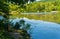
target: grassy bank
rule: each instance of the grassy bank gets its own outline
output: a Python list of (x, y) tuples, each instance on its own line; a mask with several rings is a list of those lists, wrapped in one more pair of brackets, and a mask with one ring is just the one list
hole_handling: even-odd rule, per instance
[(23, 14), (19, 13), (21, 14), (12, 15), (12, 16), (17, 17), (21, 18), (19, 17), (25, 17), (31, 19), (41, 20), (53, 22), (60, 23), (60, 12), (55, 13), (54, 11), (53, 13), (47, 14), (49, 13), (45, 14)]
[(53, 22), (60, 23), (60, 11), (59, 13), (53, 14), (33, 14), (29, 15), (31, 14), (27, 15), (26, 14), (23, 16), (31, 19), (41, 20)]

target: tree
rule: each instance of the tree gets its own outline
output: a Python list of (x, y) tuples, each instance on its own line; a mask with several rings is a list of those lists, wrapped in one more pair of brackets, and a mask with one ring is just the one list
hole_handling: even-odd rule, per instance
[(27, 23), (26, 25), (25, 22), (22, 18), (22, 20), (20, 20), (20, 24), (22, 28), (21, 29), (28, 31), (26, 30), (30, 29), (30, 24)]
[(9, 14), (9, 10), (8, 5), (4, 2), (6, 1), (0, 1), (0, 15), (5, 16), (3, 17), (8, 18)]
[[(8, 0), (8, 1), (13, 3), (14, 1), (16, 4), (20, 4), (18, 5), (28, 3), (29, 0)], [(32, 2), (36, 0), (30, 0)]]
[(20, 29), (27, 31), (29, 28), (30, 30), (30, 24), (27, 23), (26, 25), (24, 20), (20, 20), (19, 22), (16, 22), (15, 26), (12, 27), (17, 30)]
[(14, 28), (18, 30), (19, 28), (20, 30), (20, 26), (18, 22), (17, 21), (14, 27)]

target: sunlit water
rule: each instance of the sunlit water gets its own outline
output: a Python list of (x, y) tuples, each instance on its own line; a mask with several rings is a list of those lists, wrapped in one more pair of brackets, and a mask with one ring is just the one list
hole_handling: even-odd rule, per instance
[[(38, 20), (30, 19), (32, 20), (25, 18), (23, 19), (27, 22), (26, 23), (32, 24), (31, 25), (32, 30), (31, 28), (31, 34), (30, 34), (32, 38), (33, 39), (60, 39), (60, 25), (56, 23), (49, 22)], [(20, 19), (15, 19), (14, 23), (15, 22)]]

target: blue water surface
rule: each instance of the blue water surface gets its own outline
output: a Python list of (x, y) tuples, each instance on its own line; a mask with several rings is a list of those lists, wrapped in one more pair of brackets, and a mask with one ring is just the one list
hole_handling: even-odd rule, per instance
[[(30, 34), (32, 38), (33, 39), (60, 39), (60, 24), (55, 23), (51, 22), (41, 21), (43, 20), (37, 20), (24, 18), (24, 19), (26, 22), (27, 23), (31, 24), (31, 32), (30, 30), (31, 33)], [(20, 22), (18, 21), (23, 18), (21, 18), (19, 19), (19, 18), (15, 19), (12, 21), (15, 23), (16, 22)], [(4, 18), (0, 16), (0, 19)]]
[(26, 22), (31, 24), (31, 29), (32, 27), (31, 32), (32, 32), (31, 35), (32, 39), (60, 39), (60, 24), (49, 22), (38, 20), (32, 20), (34, 19), (30, 20), (26, 18), (23, 19), (26, 21)]

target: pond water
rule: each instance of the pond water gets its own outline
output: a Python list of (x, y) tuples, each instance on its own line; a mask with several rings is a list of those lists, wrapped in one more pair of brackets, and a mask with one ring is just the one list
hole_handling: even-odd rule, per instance
[[(60, 39), (60, 24), (49, 22), (44, 21), (40, 20), (36, 20), (32, 19), (31, 20), (26, 18), (23, 19), (27, 22), (26, 23), (32, 24), (31, 25), (32, 30), (31, 28), (31, 34), (30, 34), (32, 38), (33, 39)], [(19, 20), (20, 19), (15, 19), (15, 21)]]
[[(40, 20), (37, 20), (24, 18), (24, 19), (26, 22), (27, 23), (31, 24), (31, 29), (32, 27), (31, 32), (31, 34), (30, 34), (32, 38), (33, 39), (60, 39), (60, 24), (49, 22), (44, 21)], [(18, 19), (16, 19), (12, 22), (16, 22), (21, 19), (16, 18)]]
[[(24, 19), (26, 22), (27, 23), (31, 24), (31, 28), (32, 28), (30, 32), (32, 33), (30, 34), (32, 38), (33, 39), (60, 39), (60, 24), (55, 23), (51, 22), (50, 22), (39, 20), (30, 19), (24, 18)], [(18, 19), (19, 18), (13, 20), (15, 21), (12, 22), (16, 22), (20, 20), (22, 18)], [(4, 18), (0, 16), (0, 20), (2, 18)]]

